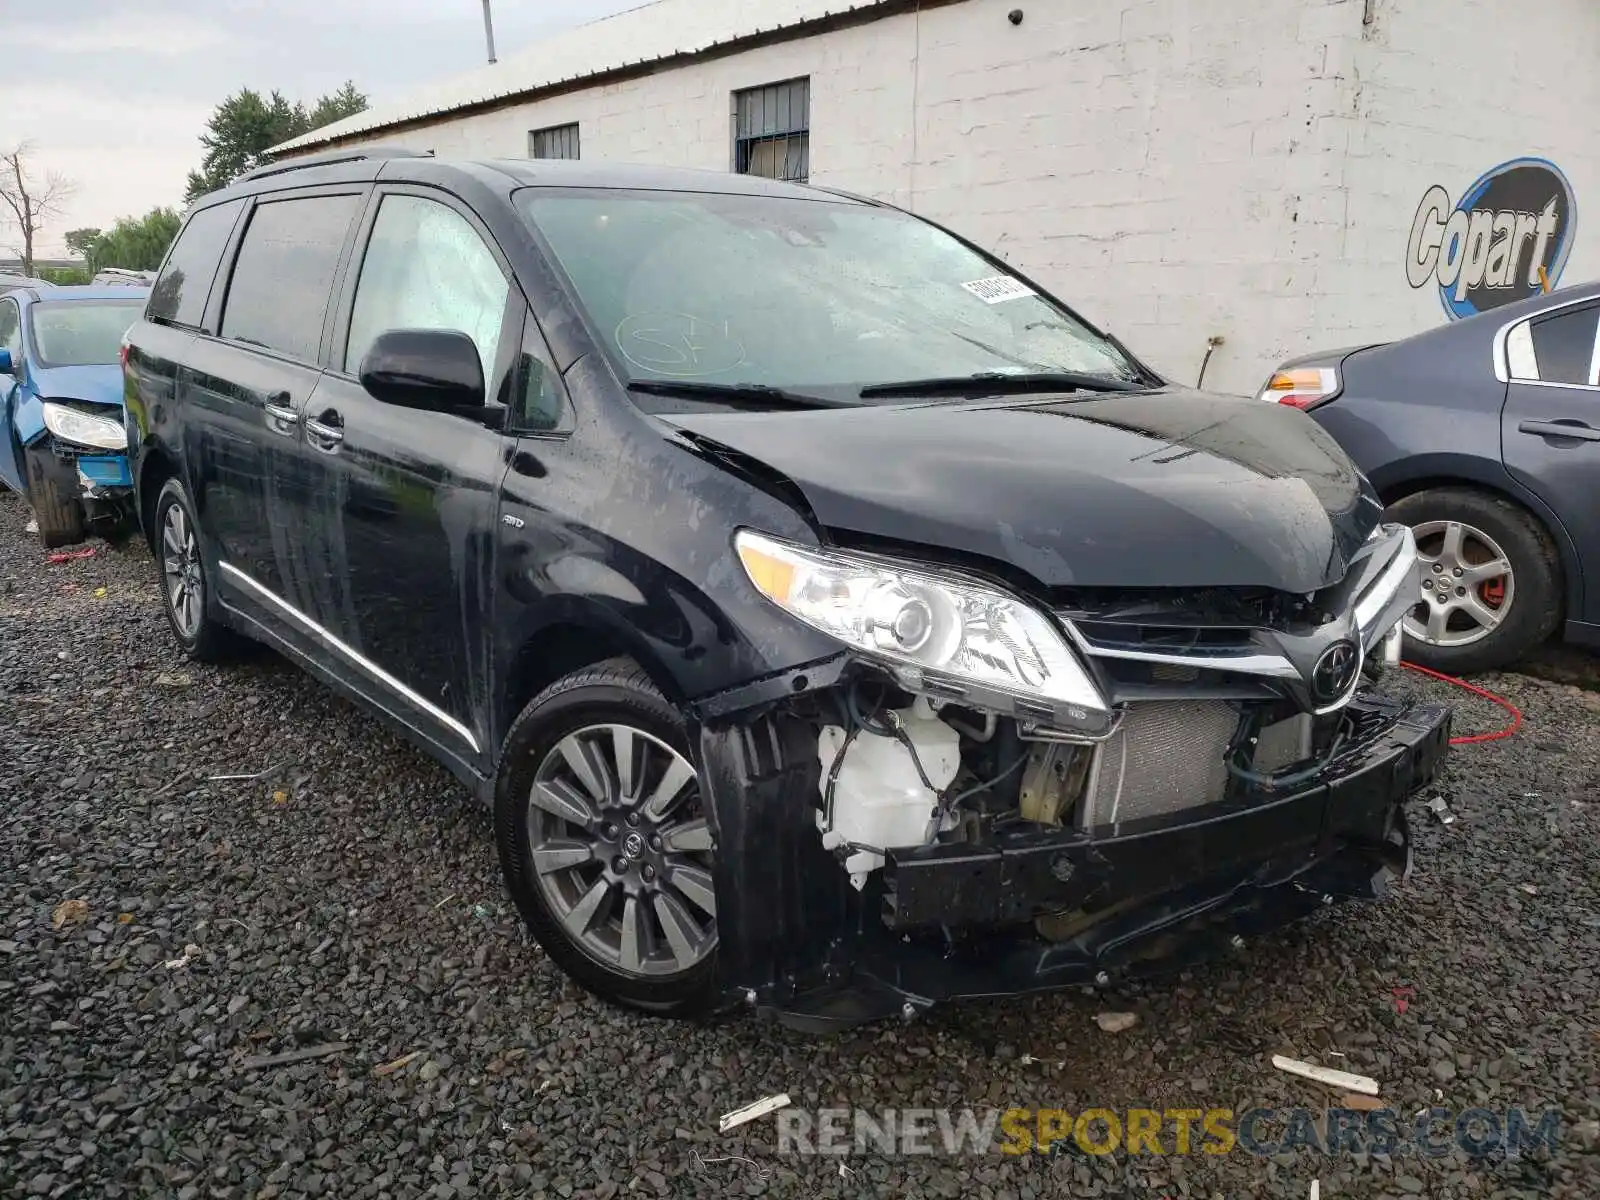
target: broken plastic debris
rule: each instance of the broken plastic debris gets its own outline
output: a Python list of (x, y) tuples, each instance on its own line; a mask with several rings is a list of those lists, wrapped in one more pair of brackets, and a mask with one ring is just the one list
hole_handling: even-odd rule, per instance
[(1271, 1060), (1274, 1067), (1287, 1073), (1307, 1078), (1341, 1090), (1375, 1096), (1379, 1095), (1379, 1084), (1371, 1078), (1333, 1069), (1318, 1066), (1278, 1055), (1273, 1055)]
[(472, 910), (475, 917), (482, 919), (488, 919), (491, 915), (491, 910), (485, 905), (480, 903), (474, 905)]
[(389, 1075), (401, 1070), (422, 1055), (422, 1051), (413, 1051), (394, 1060), (374, 1067), (372, 1073), (376, 1076), (381, 1077)]
[(1407, 1012), (1410, 1001), (1416, 997), (1416, 988), (1411, 985), (1400, 985), (1390, 989), (1397, 1015), (1403, 1015)]
[(167, 960), (164, 965), (167, 969), (172, 970), (184, 968), (201, 953), (199, 947), (193, 944), (187, 944), (181, 957), (171, 960)]
[(24, 532), (28, 534), (37, 534), (39, 530), (38, 524), (36, 519), (30, 518), (24, 528)]
[(1520, 884), (1520, 889), (1530, 896), (1539, 894), (1536, 886), (1528, 883)]
[(108, 594), (108, 589), (103, 586), (102, 587), (96, 588), (93, 594), (98, 599), (102, 599), (106, 598)]
[(79, 550), (71, 551), (58, 551), (47, 556), (47, 561), (52, 564), (58, 565), (78, 560), (86, 559), (94, 556), (97, 550), (93, 547), (86, 547)]
[(1443, 796), (1437, 796), (1427, 802), (1425, 807), (1429, 809), (1440, 823), (1444, 825), (1449, 825), (1455, 822), (1456, 817)]
[(1109, 1033), (1118, 1033), (1128, 1030), (1137, 1024), (1138, 1019), (1137, 1014), (1130, 1012), (1102, 1012), (1095, 1015), (1095, 1020), (1100, 1029)]
[(176, 687), (189, 687), (192, 683), (192, 677), (185, 673), (159, 673), (154, 681), (157, 686)]
[(791, 1102), (788, 1093), (783, 1093), (764, 1098), (744, 1107), (722, 1115), (719, 1124), (719, 1131), (724, 1133), (773, 1112), (789, 1106)]
[(89, 913), (88, 903), (80, 898), (63, 900), (52, 912), (52, 927), (58, 930), (68, 925), (75, 925), (87, 920)]

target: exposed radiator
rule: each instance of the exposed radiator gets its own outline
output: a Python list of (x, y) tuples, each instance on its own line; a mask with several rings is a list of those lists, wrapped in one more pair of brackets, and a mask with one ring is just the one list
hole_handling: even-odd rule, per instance
[(1118, 730), (1099, 747), (1087, 788), (1083, 820), (1087, 827), (1162, 815), (1222, 800), (1229, 777), (1223, 756), (1241, 721), (1237, 709), (1225, 700), (1157, 701), (1130, 705)]

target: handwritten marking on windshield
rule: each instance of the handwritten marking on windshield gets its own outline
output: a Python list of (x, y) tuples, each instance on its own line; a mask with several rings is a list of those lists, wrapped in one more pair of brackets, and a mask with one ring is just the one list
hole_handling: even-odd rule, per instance
[(649, 312), (627, 316), (618, 326), (614, 335), (619, 350), (632, 365), (654, 374), (684, 378), (704, 377), (729, 371), (746, 363), (746, 352), (742, 341), (731, 333), (731, 321), (712, 322), (690, 313)]

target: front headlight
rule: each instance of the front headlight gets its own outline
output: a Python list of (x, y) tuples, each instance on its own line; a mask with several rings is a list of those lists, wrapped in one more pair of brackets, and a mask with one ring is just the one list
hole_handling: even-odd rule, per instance
[(1417, 603), (1420, 593), (1420, 566), (1413, 532), (1402, 526), (1399, 546), (1379, 575), (1358, 598), (1355, 608), (1355, 619), (1365, 644), (1369, 649), (1376, 640), (1387, 634), (1409, 609)]
[(73, 444), (111, 450), (125, 450), (127, 446), (126, 431), (121, 423), (107, 418), (95, 416), (61, 403), (46, 401), (42, 405), (42, 414), (45, 426), (56, 437)]
[(1099, 728), (1108, 720), (1108, 704), (1063, 637), (1047, 617), (1020, 599), (976, 581), (906, 565), (801, 547), (744, 529), (734, 538), (738, 556), (753, 583), (766, 597), (796, 617), (869, 656), (885, 661), (903, 678), (950, 681), (960, 690), (997, 694), (1023, 700), (1025, 713), (1041, 700), (1049, 705), (1052, 718)]

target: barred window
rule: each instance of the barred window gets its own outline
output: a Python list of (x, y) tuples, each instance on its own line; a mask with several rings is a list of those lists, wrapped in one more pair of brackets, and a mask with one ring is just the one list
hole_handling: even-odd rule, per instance
[(529, 131), (529, 157), (533, 159), (561, 159), (576, 160), (580, 158), (579, 123), (572, 123)]
[(809, 78), (800, 78), (735, 92), (734, 133), (734, 168), (735, 172), (804, 183), (809, 175)]

